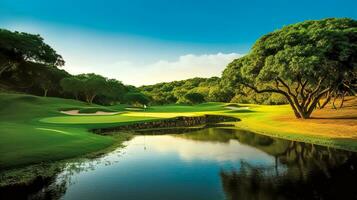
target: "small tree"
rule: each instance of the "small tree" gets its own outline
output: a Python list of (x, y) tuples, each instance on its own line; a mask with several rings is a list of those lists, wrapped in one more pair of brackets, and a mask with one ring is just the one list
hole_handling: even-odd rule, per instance
[(49, 67), (43, 64), (31, 63), (33, 69), (35, 69), (34, 72), (34, 80), (39, 87), (43, 90), (43, 96), (46, 97), (49, 91), (59, 89), (59, 83), (63, 77), (65, 77), (69, 75), (66, 71), (58, 69), (55, 67)]
[(193, 92), (189, 92), (191, 93), (188, 93), (183, 97), (191, 103), (194, 104), (202, 103), (206, 100), (204, 100), (204, 96), (202, 94)]
[(124, 100), (124, 94), (127, 92), (126, 89), (125, 85), (121, 84), (123, 83), (115, 79), (109, 79), (108, 81), (107, 79), (106, 85), (107, 89), (106, 90), (105, 95), (110, 101), (115, 102), (119, 102)]
[(132, 93), (127, 93), (125, 96), (126, 102), (127, 102), (134, 105), (138, 104), (143, 105), (147, 105), (149, 102), (150, 101), (148, 97), (143, 94), (139, 92), (136, 92)]
[(76, 100), (79, 100), (79, 96), (82, 90), (83, 84), (81, 81), (81, 80), (74, 76), (70, 77), (68, 77), (61, 80), (60, 83), (61, 86), (64, 91), (70, 93), (74, 96)]
[(224, 88), (219, 85), (217, 86), (211, 86), (208, 95), (208, 99), (209, 101), (222, 102), (228, 102), (232, 99), (234, 95), (233, 91), (230, 90), (226, 88)]
[(103, 77), (99, 75), (92, 73), (88, 73), (90, 74), (81, 74), (77, 76), (81, 83), (81, 91), (83, 94), (87, 103), (90, 104), (92, 104), (94, 99), (98, 95), (107, 93), (108, 89), (106, 81), (106, 78)]

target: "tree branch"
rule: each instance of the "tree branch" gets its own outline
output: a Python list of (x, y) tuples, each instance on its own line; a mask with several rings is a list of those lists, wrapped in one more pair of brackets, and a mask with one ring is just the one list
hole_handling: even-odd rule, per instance
[[(257, 93), (276, 93), (284, 95), (287, 99), (294, 112), (294, 113), (297, 118), (301, 118), (301, 116), (298, 111), (296, 106), (293, 101), (289, 95), (289, 94), (282, 90), (278, 89), (266, 89), (260, 90), (254, 86), (251, 85), (246, 83), (240, 83), (243, 85), (253, 90)], [(278, 88), (278, 84), (277, 82), (277, 86)]]
[(293, 94), (291, 91), (290, 87), (279, 77), (276, 79), (287, 89), (288, 93), (292, 98), (293, 102), (294, 100), (294, 105), (299, 112), (302, 113), (303, 111), (303, 109), (299, 102), (298, 97), (297, 99), (297, 95)]
[(305, 102), (303, 102), (302, 106), (306, 108), (308, 107), (311, 102), (312, 100), (313, 102), (313, 97), (319, 90), (321, 86), (321, 84), (325, 78), (325, 77), (321, 79), (320, 79), (317, 85), (314, 90), (309, 93), (307, 97), (307, 101)]
[(11, 69), (11, 65), (12, 64), (8, 63), (3, 65), (2, 66), (0, 70), (0, 77), (2, 74), (3, 73), (8, 70)]
[(312, 112), (315, 108), (317, 103), (323, 95), (331, 89), (330, 87), (329, 87), (325, 89), (320, 92), (314, 99), (309, 108), (307, 111), (307, 115), (310, 116)]

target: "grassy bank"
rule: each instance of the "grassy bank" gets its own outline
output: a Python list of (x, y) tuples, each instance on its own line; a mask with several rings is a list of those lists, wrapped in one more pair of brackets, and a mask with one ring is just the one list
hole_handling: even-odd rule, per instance
[[(222, 114), (237, 117), (243, 121), (234, 123), (234, 128), (245, 129), (259, 133), (293, 140), (309, 142), (346, 149), (357, 150), (357, 101), (355, 97), (347, 100), (345, 108), (336, 111), (330, 108), (317, 111), (313, 116), (313, 119), (305, 120), (295, 120), (288, 105), (276, 106), (248, 105), (235, 106), (221, 103), (207, 103), (194, 106), (182, 105), (153, 106), (145, 111), (128, 111), (124, 105), (106, 107), (86, 104), (78, 101), (55, 98), (45, 98), (28, 95), (14, 94), (0, 94), (0, 169), (6, 169), (44, 162), (70, 158), (102, 150), (113, 145), (116, 141), (114, 137), (96, 135), (88, 131), (88, 129), (122, 125), (129, 123), (155, 120), (180, 116), (194, 116), (206, 114)], [(72, 109), (83, 110), (88, 113), (102, 111), (121, 112), (115, 115), (91, 116), (71, 116), (58, 112), (62, 110), (69, 110)]]
[(55, 98), (45, 98), (28, 95), (10, 94), (0, 94), (0, 169), (5, 169), (43, 162), (56, 160), (74, 157), (103, 149), (109, 147), (115, 142), (114, 138), (97, 135), (88, 132), (86, 126), (76, 126), (45, 123), (40, 122), (40, 119), (47, 117), (64, 116), (58, 110), (71, 107), (82, 108), (88, 107), (86, 104), (78, 101)]
[(346, 100), (345, 106), (341, 109), (332, 109), (332, 105), (329, 105), (325, 108), (320, 110), (318, 109), (313, 113), (312, 118), (307, 120), (295, 119), (289, 105), (276, 106), (244, 105), (249, 107), (252, 112), (235, 114), (243, 121), (235, 123), (236, 128), (240, 128), (252, 131), (257, 133), (292, 140), (306, 142), (350, 150), (357, 151), (357, 97), (351, 97)]

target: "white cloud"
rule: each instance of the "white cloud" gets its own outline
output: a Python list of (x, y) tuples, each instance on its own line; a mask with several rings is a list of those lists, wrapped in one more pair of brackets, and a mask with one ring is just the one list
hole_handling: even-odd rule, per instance
[(181, 56), (175, 61), (162, 60), (149, 64), (141, 64), (134, 62), (122, 60), (115, 63), (111, 66), (107, 66), (105, 71), (95, 70), (100, 74), (121, 80), (122, 81), (127, 84), (139, 85), (150, 84), (161, 82), (166, 82), (176, 80), (181, 80), (196, 77), (205, 77), (220, 76), (225, 67), (233, 60), (242, 56), (242, 54), (234, 53), (225, 54), (223, 53), (219, 53), (215, 54), (207, 54), (199, 55), (189, 54)]
[[(241, 54), (234, 53), (226, 54), (220, 53), (215, 54), (211, 54), (197, 55), (190, 54), (179, 57), (176, 61), (172, 61), (162, 60), (156, 62), (148, 65), (136, 68), (134, 69), (139, 69), (135, 74), (136, 79), (125, 80), (134, 84), (151, 84), (160, 82), (164, 82), (176, 80), (181, 80), (189, 78), (198, 77), (205, 77), (220, 76), (224, 68), (233, 60), (242, 56)], [(127, 77), (123, 77), (122, 76), (123, 80)]]

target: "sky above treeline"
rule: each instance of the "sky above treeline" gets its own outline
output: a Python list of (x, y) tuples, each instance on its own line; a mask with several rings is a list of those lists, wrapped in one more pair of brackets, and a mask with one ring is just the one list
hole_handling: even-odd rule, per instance
[(39, 0), (0, 0), (0, 28), (39, 34), (60, 54), (64, 57), (66, 64), (63, 68), (73, 74), (94, 72), (110, 78), (116, 78), (126, 84), (139, 85), (197, 77), (220, 76), (222, 71), (229, 62), (247, 53), (256, 40), (263, 35), (289, 24), (300, 22), (306, 20), (312, 20), (330, 17), (346, 17), (357, 19), (357, 0), (297, 0), (293, 1), (283, 0), (159, 0), (88, 0), (84, 1), (64, 0), (59, 1)]

